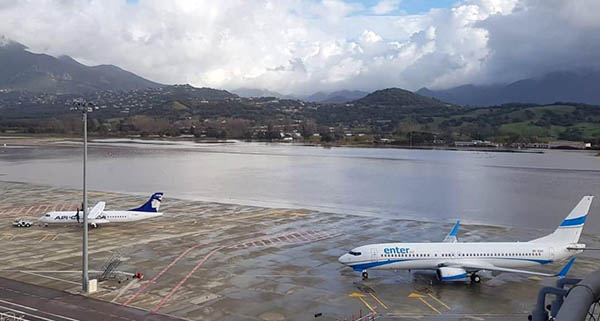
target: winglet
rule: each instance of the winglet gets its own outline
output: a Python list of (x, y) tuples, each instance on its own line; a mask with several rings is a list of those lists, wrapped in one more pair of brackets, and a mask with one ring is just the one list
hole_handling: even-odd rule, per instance
[(575, 259), (573, 256), (567, 263), (560, 271), (556, 276), (557, 276), (560, 278), (565, 278), (569, 270), (573, 264), (575, 260)]
[(453, 228), (449, 234), (449, 236), (453, 236), (455, 237), (457, 236), (457, 232), (460, 224), (460, 220), (457, 220), (457, 221)]
[(458, 242), (457, 234), (460, 224), (460, 220), (458, 220), (448, 235), (447, 235), (443, 241), (443, 242), (454, 243)]

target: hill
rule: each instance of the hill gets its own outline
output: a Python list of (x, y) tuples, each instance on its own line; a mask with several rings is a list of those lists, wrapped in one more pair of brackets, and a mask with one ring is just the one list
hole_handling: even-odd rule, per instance
[(362, 105), (396, 106), (401, 107), (446, 107), (446, 105), (438, 100), (422, 96), (414, 93), (410, 91), (398, 88), (390, 88), (376, 91), (360, 99), (354, 101), (354, 103)]
[(352, 90), (339, 90), (341, 91), (327, 92), (318, 92), (308, 96), (303, 96), (299, 98), (305, 101), (310, 102), (332, 104), (340, 104), (345, 103), (365, 97), (369, 93), (364, 91)]
[(466, 85), (443, 90), (431, 90), (424, 87), (416, 92), (423, 96), (435, 98), (457, 104), (476, 106), (488, 106), (504, 104), (514, 102), (524, 103), (545, 104), (557, 102), (569, 102), (593, 104), (600, 104), (600, 72), (595, 71), (587, 72), (556, 72), (547, 74), (541, 77), (520, 80), (506, 85), (490, 85), (486, 86)]
[(148, 80), (112, 65), (86, 66), (67, 56), (57, 58), (44, 54), (30, 53), (25, 46), (16, 42), (4, 40), (0, 45), (0, 89), (63, 94), (79, 94), (87, 92), (111, 90), (126, 90), (161, 87), (162, 85)]
[(231, 92), (241, 97), (249, 98), (252, 97), (272, 97), (284, 99), (294, 99), (295, 97), (287, 95), (282, 94), (274, 91), (264, 89), (248, 88), (239, 88), (231, 91)]

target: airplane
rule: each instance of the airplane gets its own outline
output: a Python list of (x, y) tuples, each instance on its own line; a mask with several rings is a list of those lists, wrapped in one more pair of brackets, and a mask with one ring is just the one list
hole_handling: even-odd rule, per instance
[[(571, 257), (584, 251), (586, 245), (578, 243), (584, 224), (594, 196), (584, 196), (581, 200), (552, 234), (526, 242), (459, 242), (457, 235), (460, 222), (459, 220), (442, 242), (428, 243), (390, 243), (374, 244), (357, 247), (339, 257), (338, 262), (351, 267), (357, 272), (362, 272), (362, 279), (368, 279), (368, 269), (379, 270), (434, 270), (440, 281), (470, 281), (475, 284), (481, 282), (480, 271), (503, 272), (508, 272), (551, 277), (564, 277), (575, 259)], [(518, 269), (526, 267), (543, 265), (567, 259), (571, 258), (562, 270), (556, 274), (543, 273)]]
[[(158, 211), (164, 194), (160, 192), (153, 194), (148, 201), (139, 207), (134, 209), (117, 211), (105, 211), (105, 202), (101, 201), (88, 211), (88, 224), (95, 228), (100, 224), (127, 222), (131, 222), (153, 218), (163, 215)], [(75, 211), (51, 211), (40, 217), (39, 221), (45, 225), (63, 223), (61, 224), (75, 223), (79, 223), (83, 222), (83, 217), (80, 217), (79, 210)]]

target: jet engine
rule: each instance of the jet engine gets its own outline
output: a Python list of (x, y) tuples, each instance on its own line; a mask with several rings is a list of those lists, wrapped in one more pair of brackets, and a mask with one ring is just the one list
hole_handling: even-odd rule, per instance
[(460, 268), (448, 267), (441, 267), (437, 269), (437, 276), (440, 281), (464, 281), (468, 279), (468, 277), (467, 273), (464, 269)]

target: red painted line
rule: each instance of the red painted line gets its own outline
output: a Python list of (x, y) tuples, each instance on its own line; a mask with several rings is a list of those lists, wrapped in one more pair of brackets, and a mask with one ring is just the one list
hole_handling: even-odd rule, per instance
[(19, 207), (14, 207), (11, 211), (6, 213), (8, 215), (12, 215), (17, 214), (23, 210), (25, 208)]
[(48, 208), (51, 206), (47, 205), (43, 205), (41, 208), (41, 214), (44, 214), (48, 212)]
[(157, 312), (169, 299), (192, 275), (194, 273), (215, 253), (223, 248), (224, 247), (218, 247), (206, 255), (180, 282), (161, 300), (159, 304), (154, 307), (153, 312)]
[(28, 214), (34, 207), (35, 206), (31, 206), (26, 212), (25, 214)]
[(183, 252), (167, 266), (161, 271), (152, 279), (148, 282), (142, 287), (131, 297), (125, 302), (121, 306), (126, 306), (130, 303), (140, 294), (144, 291), (159, 278), (165, 273), (188, 253), (194, 249), (198, 248), (201, 245), (197, 245), (187, 249)]
[(60, 208), (59, 211), (64, 211), (65, 207), (67, 207), (67, 209), (69, 205), (70, 207), (70, 203), (66, 202), (63, 202), (63, 203)]

